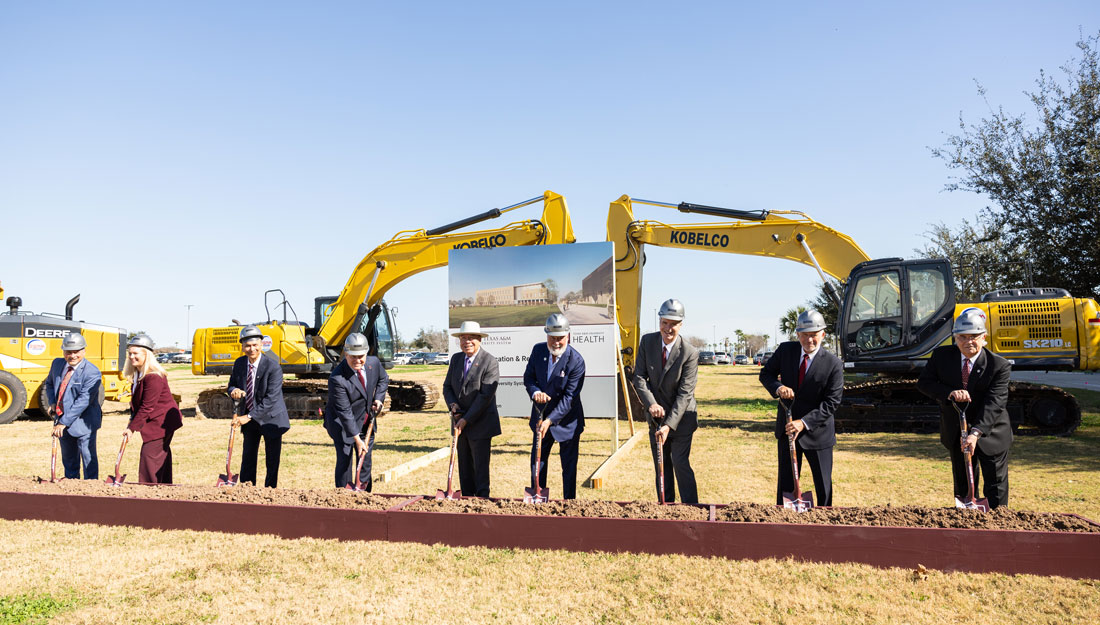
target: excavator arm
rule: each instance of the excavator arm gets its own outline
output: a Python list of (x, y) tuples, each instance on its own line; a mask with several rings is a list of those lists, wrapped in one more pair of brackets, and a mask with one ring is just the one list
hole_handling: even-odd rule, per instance
[[(616, 268), (615, 296), (624, 366), (632, 369), (638, 342), (641, 307), (642, 270), (644, 263), (644, 245), (761, 256), (790, 260), (814, 267), (826, 284), (825, 273), (843, 282), (855, 265), (871, 259), (849, 236), (815, 221), (805, 214), (797, 211), (743, 211), (686, 203), (674, 204), (636, 199), (624, 195), (611, 203), (607, 223), (607, 240), (613, 242)], [(674, 208), (682, 212), (726, 218), (725, 222), (674, 225), (648, 220), (635, 220), (632, 207), (635, 203)]]
[[(436, 228), (402, 231), (366, 255), (355, 268), (337, 299), (324, 312), (325, 320), (316, 333), (324, 345), (338, 346), (352, 332), (357, 330), (364, 315), (381, 300), (389, 289), (410, 276), (448, 264), (449, 250), (458, 249), (572, 243), (576, 240), (564, 196), (547, 190), (543, 195), (499, 209), (495, 209)], [(497, 229), (459, 232), (454, 231), (538, 202), (543, 202), (543, 212), (540, 219), (514, 222)]]

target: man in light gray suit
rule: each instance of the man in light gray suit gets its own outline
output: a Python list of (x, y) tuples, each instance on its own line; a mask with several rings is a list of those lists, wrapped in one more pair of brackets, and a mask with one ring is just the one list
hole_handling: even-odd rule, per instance
[[(663, 462), (672, 468), (665, 471), (664, 488), (666, 501), (675, 501), (675, 483), (679, 482), (681, 499), (685, 503), (698, 503), (697, 487), (689, 456), (693, 434), (697, 427), (697, 412), (694, 394), (697, 379), (698, 351), (679, 336), (684, 314), (683, 304), (675, 299), (668, 299), (660, 308), (660, 331), (644, 335), (640, 341), (635, 367), (633, 384), (647, 410), (646, 416), (649, 424), (651, 450), (656, 471), (657, 463), (657, 441), (663, 442)], [(658, 494), (661, 485), (657, 483)]]

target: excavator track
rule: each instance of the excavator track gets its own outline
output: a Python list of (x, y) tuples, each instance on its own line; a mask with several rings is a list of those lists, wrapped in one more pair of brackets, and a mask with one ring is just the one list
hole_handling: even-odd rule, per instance
[[(327, 379), (313, 379), (285, 380), (283, 384), (284, 401), (291, 419), (322, 419), (327, 397)], [(413, 411), (432, 409), (438, 400), (439, 392), (435, 386), (429, 383), (391, 379), (383, 409), (383, 413), (393, 410), (402, 411)], [(198, 409), (208, 418), (227, 419), (232, 418), (235, 402), (226, 395), (224, 388), (204, 389), (197, 398)]]
[[(834, 416), (837, 432), (912, 432), (921, 433), (938, 432), (940, 427), (940, 410), (938, 404), (918, 391), (915, 379), (892, 378), (845, 386), (843, 402)], [(1008, 410), (1014, 433), (1018, 435), (1041, 435), (1070, 436), (1081, 423), (1080, 406), (1074, 397), (1060, 388), (1022, 382), (1011, 382), (1009, 387)]]

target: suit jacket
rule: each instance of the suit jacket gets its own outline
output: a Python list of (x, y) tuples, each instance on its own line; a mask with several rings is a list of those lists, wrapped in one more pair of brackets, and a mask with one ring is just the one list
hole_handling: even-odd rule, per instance
[(547, 404), (532, 404), (529, 424), (533, 431), (537, 424), (540, 408), (543, 418), (551, 421), (550, 431), (555, 441), (559, 442), (571, 440), (584, 430), (584, 415), (580, 395), (585, 379), (585, 363), (579, 352), (569, 344), (547, 377), (550, 356), (548, 345), (544, 342), (534, 346), (526, 367), (523, 379), (529, 398), (540, 390), (551, 397)]
[(483, 348), (476, 354), (475, 359), (463, 380), (463, 371), (466, 355), (460, 351), (452, 356), (444, 383), (443, 394), (447, 405), (458, 404), (460, 417), (465, 419), (467, 423), (463, 433), (469, 438), (476, 440), (486, 439), (501, 434), (500, 420), (495, 395), (499, 380), (499, 369), (497, 359)]
[[(1003, 453), (1012, 444), (1013, 436), (1007, 405), (1008, 389), (1011, 367), (1007, 360), (983, 348), (978, 356), (968, 377), (967, 389), (972, 401), (966, 410), (968, 426), (982, 431), (977, 444), (979, 450), (990, 455)], [(917, 387), (921, 392), (940, 403), (941, 409), (941, 442), (949, 449), (959, 447), (961, 434), (959, 415), (951, 405), (948, 396), (952, 391), (962, 389), (962, 354), (956, 345), (948, 345), (935, 348), (917, 382)]]
[[(640, 341), (635, 366), (633, 384), (643, 402), (647, 421), (653, 426), (667, 425), (674, 431), (688, 433), (697, 429), (697, 411), (694, 393), (697, 380), (698, 351), (681, 336), (676, 340), (665, 366), (661, 367), (663, 342), (659, 332), (643, 335)], [(665, 416), (662, 424), (656, 424), (647, 410), (654, 404), (660, 404), (665, 411)]]
[(367, 412), (374, 400), (384, 403), (389, 380), (386, 372), (378, 358), (373, 356), (367, 356), (363, 370), (366, 383), (366, 388), (360, 383), (354, 370), (343, 360), (332, 370), (328, 382), (328, 394), (324, 417), (325, 428), (334, 441), (342, 441), (346, 444), (353, 444), (354, 438), (361, 433), (366, 422)]
[[(73, 437), (83, 437), (100, 428), (102, 420), (102, 413), (99, 401), (99, 394), (102, 383), (101, 373), (95, 365), (85, 359), (76, 366), (67, 386), (62, 401), (63, 414), (57, 423), (66, 426), (68, 434)], [(58, 399), (58, 391), (68, 365), (64, 358), (55, 358), (52, 363), (45, 385), (49, 406), (42, 407), (47, 414), (52, 415)]]
[(127, 426), (129, 430), (140, 433), (143, 444), (150, 441), (162, 439), (168, 434), (182, 427), (182, 415), (172, 395), (166, 377), (159, 375), (149, 374), (142, 377), (132, 390), (131, 403), (131, 420)]
[[(254, 400), (252, 412), (248, 412), (245, 405), (246, 399), (242, 397), (238, 402), (237, 413), (243, 415), (248, 414), (252, 420), (261, 426), (271, 424), (283, 429), (289, 429), (289, 415), (282, 395), (283, 376), (281, 366), (271, 358), (261, 356), (256, 366), (254, 386)], [(247, 392), (248, 356), (241, 356), (235, 362), (229, 382), (228, 391), (241, 390)]]
[[(801, 364), (802, 348), (798, 341), (782, 342), (760, 371), (759, 379), (763, 386), (776, 398), (779, 386), (787, 386), (796, 391), (792, 406), (792, 419), (801, 419), (807, 427), (798, 437), (802, 449), (813, 450), (832, 448), (836, 443), (834, 415), (841, 402), (843, 391), (843, 363), (833, 354), (820, 347), (804, 377), (802, 384), (798, 384), (798, 372)], [(777, 439), (785, 436), (786, 414), (782, 407), (778, 407), (774, 432)]]

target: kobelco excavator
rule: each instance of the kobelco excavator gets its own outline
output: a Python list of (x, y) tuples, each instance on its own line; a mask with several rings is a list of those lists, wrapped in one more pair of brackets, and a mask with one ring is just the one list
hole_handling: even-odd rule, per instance
[[(80, 332), (87, 341), (85, 357), (100, 369), (102, 377), (99, 401), (114, 400), (129, 392), (129, 383), (122, 374), (122, 366), (125, 361), (126, 331), (120, 328), (86, 323), (73, 320), (73, 310), (80, 298), (79, 294), (67, 302), (64, 315), (23, 311), (21, 298), (13, 296), (6, 299), (7, 311), (0, 313), (0, 424), (11, 423), (25, 411), (42, 414), (47, 403), (44, 383), (54, 359), (62, 356), (61, 342), (72, 332)], [(0, 301), (5, 291), (0, 286)]]
[[(359, 262), (339, 296), (317, 297), (314, 303), (314, 325), (308, 326), (293, 317), (293, 307), (282, 297), (282, 320), (272, 320), (266, 297), (278, 289), (265, 293), (268, 320), (255, 324), (264, 334), (264, 356), (278, 360), (285, 373), (294, 373), (298, 379), (284, 382), (284, 398), (291, 418), (316, 418), (326, 401), (328, 371), (340, 361), (343, 341), (352, 331), (366, 334), (374, 354), (390, 369), (396, 347), (391, 313), (382, 296), (397, 283), (420, 272), (447, 265), (450, 249), (574, 243), (575, 238), (565, 198), (549, 190), (540, 196), (453, 222), (437, 228), (401, 231), (369, 253)], [(198, 328), (193, 337), (192, 372), (197, 375), (230, 374), (234, 360), (242, 354), (238, 337), (243, 324), (219, 328)], [(432, 384), (391, 379), (389, 385), (390, 407), (395, 410), (421, 410), (433, 407), (440, 393)], [(542, 218), (510, 223), (498, 229), (455, 232), (468, 226), (498, 217), (515, 209), (542, 202)], [(220, 387), (201, 392), (197, 405), (207, 417), (232, 418), (233, 404)]]
[[(1062, 289), (1034, 288), (1009, 289), (985, 294), (979, 302), (957, 302), (951, 265), (943, 258), (908, 260), (893, 258), (873, 260), (849, 237), (796, 211), (744, 211), (686, 203), (677, 204), (635, 199), (625, 195), (610, 204), (606, 237), (616, 245), (616, 302), (624, 369), (631, 370), (638, 342), (644, 245), (653, 245), (787, 259), (813, 267), (828, 286), (827, 274), (843, 282), (843, 293), (831, 293), (840, 306), (837, 331), (846, 371), (880, 374), (876, 381), (846, 386), (843, 403), (836, 415), (837, 428), (843, 431), (933, 431), (939, 427), (938, 408), (915, 389), (915, 379), (933, 348), (951, 341), (952, 320), (963, 308), (978, 307), (988, 316), (989, 328), (988, 349), (1010, 360), (1015, 370), (1100, 370), (1100, 310), (1095, 299), (1075, 298)], [(1021, 433), (1068, 435), (1080, 424), (1080, 408), (1075, 398), (1060, 389), (1015, 381), (1010, 385), (1009, 412), (1014, 427)], [(634, 218), (633, 204), (645, 204), (720, 218), (722, 222), (673, 225)]]

